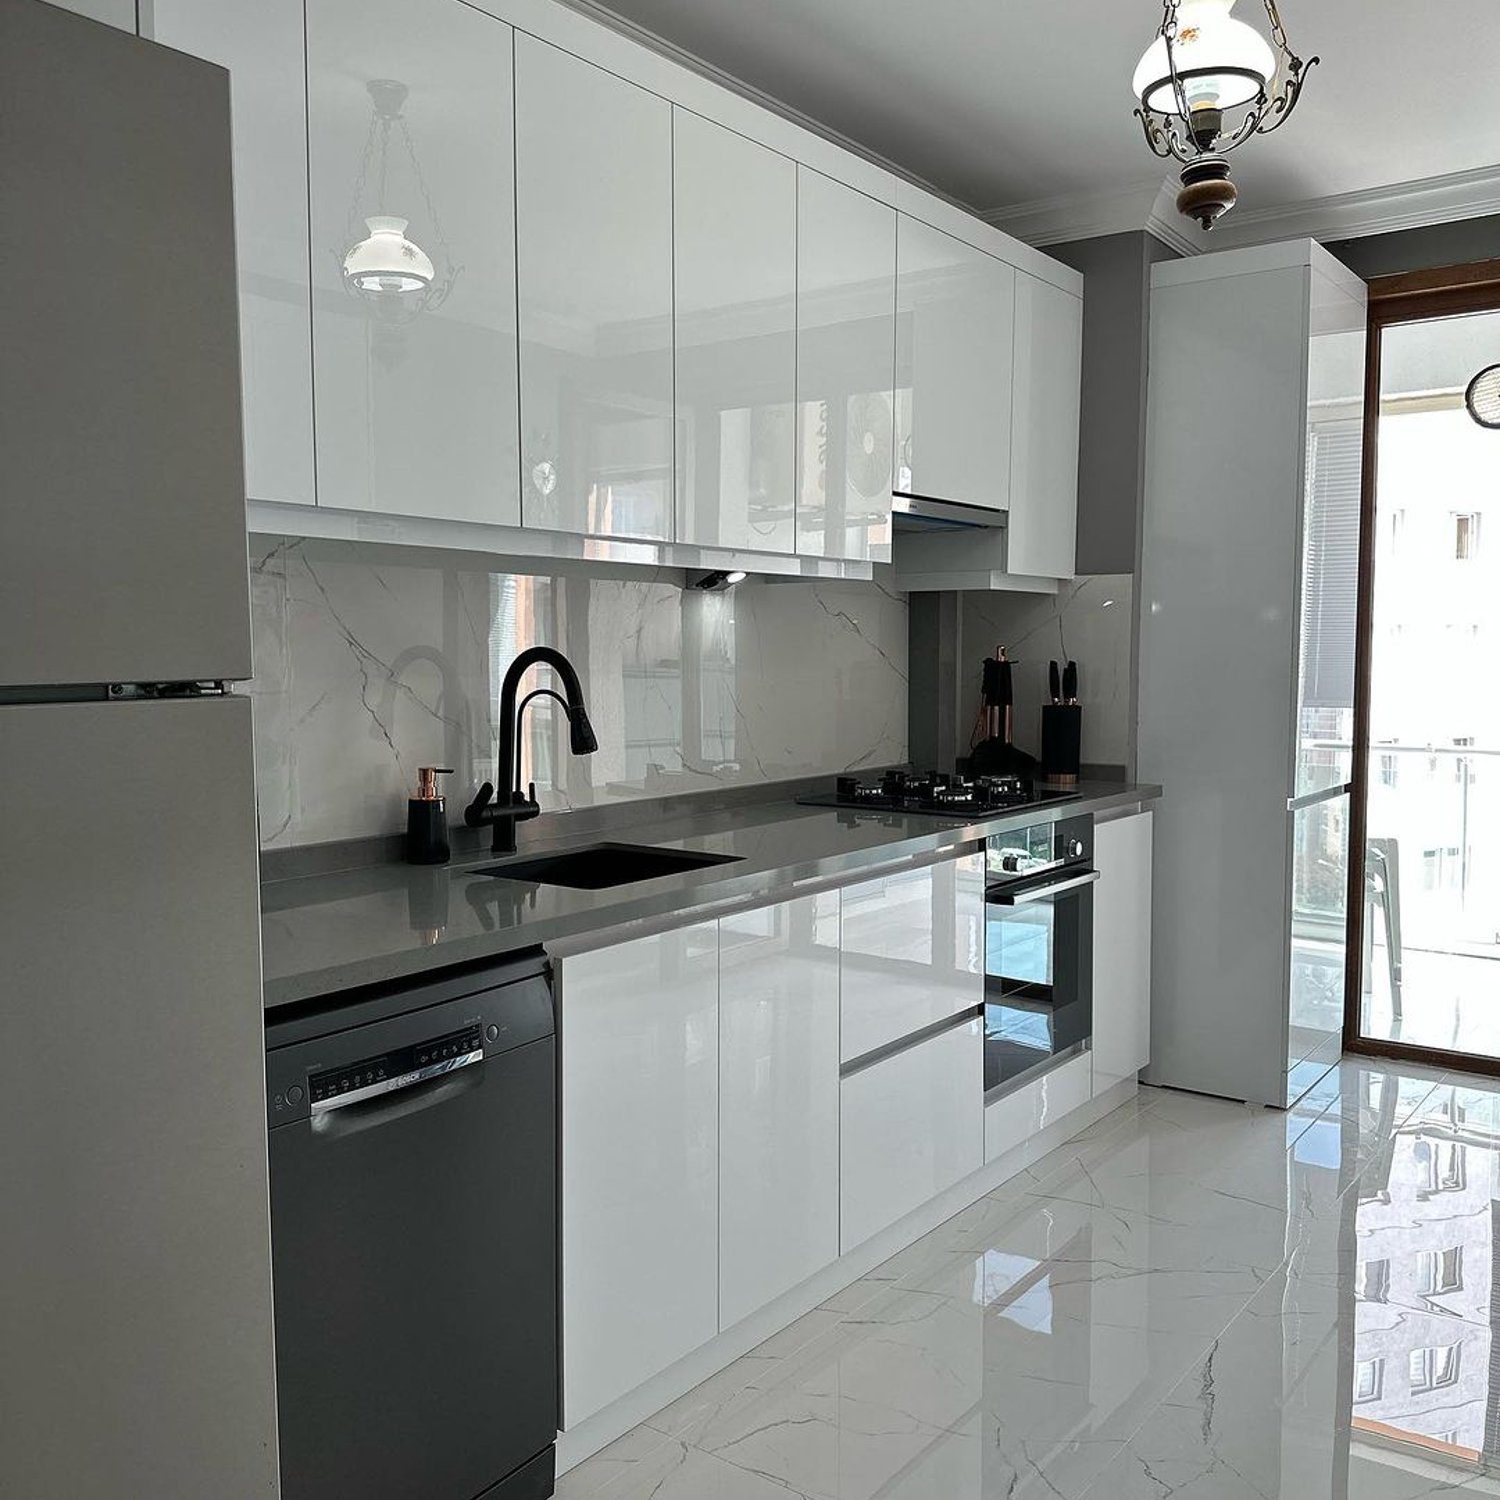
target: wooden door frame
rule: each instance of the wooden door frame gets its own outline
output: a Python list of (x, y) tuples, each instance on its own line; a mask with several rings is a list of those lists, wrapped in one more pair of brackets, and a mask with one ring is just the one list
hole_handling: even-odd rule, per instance
[(1363, 979), (1368, 777), (1373, 647), (1376, 497), (1382, 336), (1386, 327), (1477, 312), (1500, 311), (1500, 258), (1460, 266), (1444, 267), (1372, 279), (1368, 284), (1368, 327), (1364, 384), (1354, 710), (1350, 809), (1346, 979), (1343, 1050), (1349, 1054), (1500, 1077), (1500, 1057), (1489, 1058), (1442, 1048), (1365, 1037), (1360, 1034)]

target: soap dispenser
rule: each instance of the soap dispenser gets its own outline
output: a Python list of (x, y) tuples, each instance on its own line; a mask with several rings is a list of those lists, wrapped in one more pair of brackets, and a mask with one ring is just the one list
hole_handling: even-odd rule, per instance
[(451, 773), (450, 768), (420, 767), (417, 794), (409, 799), (406, 847), (406, 862), (416, 865), (432, 865), (445, 863), (449, 860), (450, 852), (446, 819), (446, 799), (438, 790), (436, 776)]

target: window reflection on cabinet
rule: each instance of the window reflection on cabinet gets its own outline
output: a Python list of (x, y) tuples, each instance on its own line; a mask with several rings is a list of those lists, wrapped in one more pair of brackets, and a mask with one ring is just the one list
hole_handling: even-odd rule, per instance
[(1001, 509), (1007, 507), (1011, 438), (1012, 362), (1015, 272), (1010, 265), (904, 214), (898, 224), (896, 456), (896, 488), (899, 492)]
[(312, 247), (314, 372), (319, 502), (332, 506), (507, 524), (518, 523), (511, 29), (470, 7), (432, 0), (306, 0)]
[(244, 420), (246, 493), (250, 498), (312, 505), (315, 499), (309, 270), (306, 88), (302, 0), (262, 0), (252, 7), (241, 0), (154, 0), (143, 19), (152, 40), (229, 68), (232, 78), (231, 105)]
[(672, 214), (671, 105), (651, 93), (523, 34), (516, 43), (516, 148), (523, 518), (526, 525), (575, 533), (671, 540), (673, 523)]
[(679, 494), (678, 538), (688, 542), (781, 553), (794, 551), (796, 324), (796, 166), (791, 160), (687, 111), (674, 110), (676, 383)]
[(892, 208), (802, 166), (798, 170), (796, 551), (801, 555), (889, 562), (891, 554), (891, 489), (894, 431), (894, 389), (896, 214)]

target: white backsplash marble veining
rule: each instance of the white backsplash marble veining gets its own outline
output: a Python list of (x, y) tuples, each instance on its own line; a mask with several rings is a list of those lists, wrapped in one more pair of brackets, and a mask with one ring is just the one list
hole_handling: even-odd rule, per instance
[[(605, 578), (578, 570), (550, 573), (496, 572), (469, 560), (360, 544), (258, 537), (251, 538), (256, 753), (262, 846), (281, 847), (400, 831), (420, 764), (452, 766), (447, 783), (453, 817), (480, 781), (495, 777), (496, 699), (503, 672), (518, 651), (541, 642), (565, 651), (579, 671), (601, 749), (586, 759), (568, 754), (565, 721), (548, 698), (528, 710), (523, 765), (544, 809), (553, 810), (901, 762), (907, 742), (907, 609), (904, 597), (880, 583), (749, 580), (724, 594), (682, 589), (680, 571)], [(539, 668), (527, 685), (550, 683), (550, 672)]]
[(1132, 661), (1133, 576), (1124, 574), (1086, 576), (1062, 583), (1058, 595), (964, 593), (960, 635), (966, 662), (972, 657), (972, 714), (978, 712), (982, 659), (1002, 643), (1014, 662), (1014, 743), (1033, 755), (1040, 751), (1040, 707), (1047, 700), (1049, 660), (1077, 660), (1079, 671), (1079, 697), (1082, 708), (1082, 759), (1085, 764), (1127, 766), (1133, 763)]

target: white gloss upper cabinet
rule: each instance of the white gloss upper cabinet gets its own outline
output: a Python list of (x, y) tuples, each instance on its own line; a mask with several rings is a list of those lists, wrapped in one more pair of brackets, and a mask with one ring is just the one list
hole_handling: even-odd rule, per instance
[(1012, 267), (908, 215), (898, 220), (896, 378), (896, 491), (1005, 510), (1009, 499), (1011, 444), (1015, 271)]
[(573, 1426), (718, 1333), (718, 999), (716, 923), (709, 922), (562, 959), (557, 967), (560, 1036), (564, 1426)]
[(794, 551), (797, 247), (797, 169), (791, 160), (701, 117), (674, 109), (676, 413), (677, 417), (678, 541), (784, 554)]
[(839, 1253), (839, 996), (838, 893), (830, 891), (724, 918), (720, 923), (720, 1327), (726, 1329), (835, 1260)]
[(1096, 1095), (1139, 1072), (1149, 1061), (1150, 1028), (1153, 814), (1148, 811), (1098, 824), (1095, 833), (1095, 864), (1101, 876), (1094, 889), (1093, 1026), (1093, 1091)]
[[(318, 498), (321, 505), (512, 525), (518, 521), (511, 29), (476, 9), (446, 0), (307, 0), (306, 17)], [(406, 290), (354, 291), (345, 276), (346, 255), (372, 235), (371, 217), (388, 221), (379, 235), (378, 261), (411, 271)], [(405, 242), (390, 221), (404, 221)]]
[(143, 18), (151, 39), (230, 69), (244, 426), (246, 491), (249, 498), (312, 505), (315, 499), (304, 26), (302, 0), (264, 0), (249, 6), (241, 0), (154, 0)]
[(671, 540), (673, 524), (672, 190), (672, 110), (667, 101), (523, 33), (516, 40), (516, 193), (523, 520), (529, 526), (574, 533)]
[(799, 167), (797, 234), (797, 403), (796, 548), (799, 555), (889, 562), (891, 554), (891, 490), (894, 441), (896, 210), (807, 168)]
[(848, 1062), (979, 1004), (983, 1001), (983, 855), (975, 854), (919, 866), (841, 889), (841, 1060)]
[[(61, 8), (128, 32), (134, 33), (137, 29), (137, 9), (136, 0), (50, 0)], [(182, 46), (177, 49), (192, 52), (192, 48)], [(194, 54), (208, 58), (208, 52)]]
[(1073, 576), (1075, 564), (1083, 299), (1024, 272), (1016, 272), (1013, 412), (1007, 552), (1007, 567), (1011, 573), (1061, 578)]

